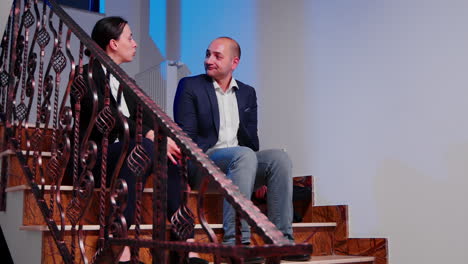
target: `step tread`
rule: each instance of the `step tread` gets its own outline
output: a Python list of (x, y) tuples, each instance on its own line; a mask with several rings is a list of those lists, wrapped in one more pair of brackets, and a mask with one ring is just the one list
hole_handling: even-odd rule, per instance
[[(15, 155), (16, 153), (16, 152), (10, 149), (6, 149), (6, 150), (0, 152), (0, 157), (11, 155)], [(48, 151), (42, 151), (40, 152), (42, 157), (50, 157), (52, 156), (52, 152)], [(24, 156), (25, 154), (26, 156), (27, 152), (26, 150), (21, 150)], [(33, 155), (35, 151), (31, 150), (29, 151), (30, 155)]]
[[(293, 223), (292, 226), (297, 228), (312, 227), (336, 227), (336, 223), (330, 222), (318, 222), (314, 223)], [(19, 227), (20, 230), (29, 231), (47, 231), (49, 230), (47, 225), (23, 225)], [(83, 230), (99, 230), (99, 225), (83, 225)], [(153, 225), (149, 224), (144, 224), (139, 226), (143, 230), (151, 230)], [(208, 224), (213, 229), (222, 229), (222, 224)], [(200, 224), (196, 224), (194, 229), (202, 229), (202, 226)], [(67, 231), (71, 230), (71, 225), (65, 225), (65, 230)], [(133, 224), (129, 229), (134, 229)]]
[[(281, 263), (296, 264), (338, 264), (353, 263), (372, 262), (376, 259), (375, 258), (370, 256), (357, 256), (337, 255), (329, 255), (325, 256), (312, 256), (310, 260), (308, 261), (288, 261), (282, 260)], [(210, 262), (210, 264), (211, 264), (215, 262)]]
[(356, 256), (334, 255), (329, 255), (327, 256), (312, 256), (310, 260), (308, 261), (303, 261), (299, 262), (295, 261), (282, 261), (282, 263), (297, 264), (333, 264), (350, 263), (372, 262), (376, 259), (374, 257), (366, 256)]
[[(19, 185), (8, 187), (4, 190), (7, 192), (15, 192), (20, 191), (29, 190), (32, 188), (27, 184), (23, 184)], [(73, 186), (69, 185), (62, 185), (60, 188), (61, 191), (71, 191), (73, 190)], [(153, 192), (153, 188), (144, 188), (143, 191), (145, 193), (151, 193)], [(44, 185), (44, 189), (48, 191), (49, 190), (51, 189), (51, 185)], [(198, 191), (191, 191), (190, 193), (194, 194), (198, 194)], [(100, 188), (95, 188), (95, 191), (100, 191)], [(206, 193), (209, 194), (217, 194), (222, 195), (219, 193)]]

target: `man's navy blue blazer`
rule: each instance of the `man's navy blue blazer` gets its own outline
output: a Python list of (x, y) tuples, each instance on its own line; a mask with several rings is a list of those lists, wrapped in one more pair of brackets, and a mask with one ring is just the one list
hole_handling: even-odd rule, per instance
[[(218, 103), (212, 79), (204, 73), (193, 77), (186, 77), (180, 80), (174, 101), (174, 117), (175, 121), (194, 141), (205, 152), (216, 144), (218, 137), (220, 122)], [(237, 135), (239, 145), (248, 147), (257, 152), (259, 147), (257, 120), (257, 100), (254, 88), (237, 80), (236, 81), (239, 87), (235, 91), (239, 113), (239, 127)]]

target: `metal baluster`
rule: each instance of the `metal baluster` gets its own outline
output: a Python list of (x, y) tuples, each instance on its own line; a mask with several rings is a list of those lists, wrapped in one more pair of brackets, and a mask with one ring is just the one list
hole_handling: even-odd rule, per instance
[[(141, 209), (143, 186), (143, 176), (147, 171), (151, 163), (151, 159), (146, 152), (142, 146), (142, 137), (143, 139), (142, 130), (142, 109), (141, 104), (138, 104), (136, 118), (137, 116), (136, 137), (135, 146), (129, 155), (127, 161), (128, 166), (130, 170), (133, 173), (137, 180), (135, 194), (136, 192), (136, 203), (135, 214), (134, 218), (135, 230), (135, 239), (138, 240), (140, 236), (141, 232), (140, 228), (141, 218)], [(132, 247), (132, 263), (138, 263), (139, 259), (138, 254), (138, 247)]]
[(31, 5), (30, 1), (25, 1), (25, 5), (24, 12), (22, 18), (22, 24), (25, 29), (24, 43), (23, 60), (21, 73), (21, 89), (20, 104), (16, 108), (16, 116), (18, 120), (18, 140), (21, 145), (22, 139), (22, 133), (26, 134), (28, 132), (23, 129), (24, 121), (27, 115), (27, 107), (25, 103), (26, 91), (26, 78), (27, 68), (29, 65), (29, 58), (28, 54), (29, 44), (29, 28), (34, 24), (35, 20), (30, 9)]
[(105, 236), (105, 218), (106, 198), (105, 200), (106, 192), (106, 186), (107, 164), (107, 156), (109, 141), (108, 136), (115, 124), (115, 120), (112, 112), (110, 108), (110, 89), (109, 84), (110, 72), (108, 69), (106, 76), (105, 86), (105, 90), (104, 107), (99, 113), (96, 119), (96, 126), (99, 131), (103, 136), (101, 144), (102, 153), (101, 162), (101, 177), (100, 200), (100, 210), (99, 221), (100, 225), (99, 240), (99, 246), (102, 247), (104, 246)]
[[(181, 183), (183, 189), (180, 194), (181, 198), (181, 203), (179, 208), (174, 214), (171, 218), (172, 230), (177, 236), (181, 241), (185, 241), (190, 238), (192, 238), (194, 231), (194, 215), (192, 211), (187, 207), (189, 187), (188, 182), (188, 171), (186, 157), (183, 153), (180, 162), (179, 172)], [(186, 256), (180, 258), (180, 261), (182, 261), (188, 256), (184, 255)]]
[[(155, 152), (153, 159), (157, 159), (157, 162), (153, 162), (153, 172), (152, 176), (153, 184), (153, 192), (152, 196), (153, 204), (153, 221), (152, 229), (153, 227), (152, 239), (156, 241), (162, 241), (166, 240), (166, 223), (167, 201), (167, 173), (165, 173), (167, 170), (166, 166), (167, 158), (166, 154), (167, 144), (167, 137), (160, 137), (160, 130), (158, 124), (154, 121), (154, 146)], [(152, 249), (152, 254), (153, 264), (160, 263), (167, 263), (167, 255), (163, 250)]]
[(33, 164), (33, 174), (35, 177), (39, 171), (40, 176), (41, 192), (44, 192), (45, 179), (41, 169), (42, 165), (42, 161), (40, 145), (42, 138), (43, 129), (40, 128), (41, 123), (40, 120), (41, 120), (40, 116), (42, 115), (41, 110), (42, 92), (43, 94), (44, 80), (43, 76), (44, 74), (44, 64), (45, 48), (48, 44), (50, 40), (50, 36), (45, 27), (46, 13), (46, 2), (43, 5), (41, 28), (38, 33), (38, 37), (37, 42), (40, 48), (39, 71), (39, 78), (38, 76), (39, 87), (38, 88), (36, 125), (33, 140), (34, 157)]

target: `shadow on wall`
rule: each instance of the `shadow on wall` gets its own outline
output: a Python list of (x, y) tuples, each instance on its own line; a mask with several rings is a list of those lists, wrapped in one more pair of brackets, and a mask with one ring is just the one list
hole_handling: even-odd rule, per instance
[[(466, 252), (468, 252), (468, 244), (465, 239), (468, 235), (468, 228), (466, 224), (468, 217), (468, 143), (450, 146), (445, 156), (446, 166), (446, 175), (437, 178), (423, 173), (411, 165), (400, 160), (390, 159), (383, 161), (377, 172), (375, 191), (376, 203), (380, 206), (377, 209), (378, 225), (376, 230), (388, 234), (390, 258), (391, 263), (404, 264), (424, 263), (428, 264), (445, 263), (462, 263), (466, 261)], [(415, 244), (415, 239), (420, 242)]]

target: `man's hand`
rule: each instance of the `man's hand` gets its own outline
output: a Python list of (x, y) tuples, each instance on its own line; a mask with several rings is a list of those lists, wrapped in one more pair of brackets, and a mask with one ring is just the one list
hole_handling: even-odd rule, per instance
[[(170, 161), (174, 164), (177, 165), (179, 160), (183, 157), (182, 156), (180, 149), (173, 140), (169, 137), (167, 139), (167, 156)], [(155, 131), (151, 130), (146, 133), (145, 137), (153, 141), (154, 141), (154, 132)]]
[(265, 199), (266, 197), (267, 191), (267, 189), (268, 191), (267, 186), (264, 185), (262, 186), (255, 191), (254, 195), (256, 199)]

